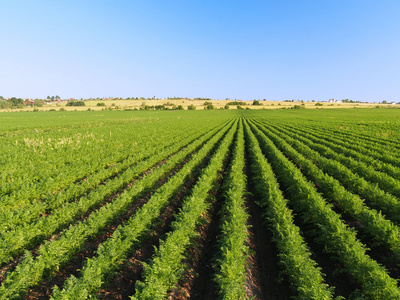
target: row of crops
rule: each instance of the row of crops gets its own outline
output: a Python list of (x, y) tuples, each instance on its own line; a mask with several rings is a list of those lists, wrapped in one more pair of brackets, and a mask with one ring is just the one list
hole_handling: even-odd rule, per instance
[[(1, 134), (0, 211), (0, 299), (200, 299), (291, 298), (300, 299), (400, 299), (400, 289), (397, 281), (400, 277), (400, 140), (395, 129), (397, 112), (388, 110), (386, 122), (375, 116), (373, 111), (348, 110), (333, 112), (249, 111), (175, 112), (82, 112), (26, 114), (24, 119), (9, 113), (0, 116), (0, 123), (8, 123)], [(265, 246), (272, 249), (265, 258)], [(355, 120), (351, 122), (347, 117), (352, 114)]]

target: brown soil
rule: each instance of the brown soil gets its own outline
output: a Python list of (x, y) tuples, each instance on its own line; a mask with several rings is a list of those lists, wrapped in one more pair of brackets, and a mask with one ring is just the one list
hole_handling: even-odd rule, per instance
[[(222, 189), (221, 185), (223, 181), (224, 173), (223, 170), (218, 173), (217, 179), (210, 191), (207, 200), (210, 206), (206, 213), (201, 216), (200, 225), (197, 231), (198, 235), (194, 239), (191, 244), (192, 246), (187, 249), (184, 263), (186, 267), (182, 278), (170, 293), (168, 299), (214, 299), (217, 297), (213, 277), (214, 272), (212, 264), (214, 256), (217, 250), (216, 246), (217, 242), (217, 236), (219, 232), (218, 219), (222, 201), (221, 196)], [(224, 162), (224, 169), (229, 165), (229, 155)]]
[[(186, 258), (184, 262), (186, 269), (181, 279), (178, 283), (175, 289), (173, 289), (169, 295), (169, 299), (185, 299), (189, 298), (194, 299), (211, 299), (215, 298), (215, 291), (214, 287), (212, 261), (214, 254), (218, 231), (218, 216), (219, 206), (216, 197), (218, 190), (215, 186), (210, 193), (208, 201), (210, 205), (209, 209), (201, 218), (201, 224), (197, 230), (198, 236), (196, 236), (192, 242), (192, 246), (186, 251)], [(222, 178), (221, 173), (219, 178)]]
[(253, 198), (251, 196), (247, 203), (249, 210), (250, 216), (248, 221), (251, 226), (249, 229), (250, 236), (248, 241), (251, 251), (249, 261), (246, 291), (248, 297), (255, 297), (255, 299), (289, 299), (292, 295), (287, 282), (284, 280), (279, 280), (279, 273), (281, 270), (278, 264), (279, 259), (277, 250), (272, 240), (272, 234), (270, 230), (266, 228), (259, 206), (255, 203)]

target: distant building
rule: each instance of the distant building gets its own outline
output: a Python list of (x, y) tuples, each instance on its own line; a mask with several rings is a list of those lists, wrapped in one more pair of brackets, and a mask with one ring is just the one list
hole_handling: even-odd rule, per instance
[(333, 99), (329, 99), (329, 103), (335, 103), (335, 100)]

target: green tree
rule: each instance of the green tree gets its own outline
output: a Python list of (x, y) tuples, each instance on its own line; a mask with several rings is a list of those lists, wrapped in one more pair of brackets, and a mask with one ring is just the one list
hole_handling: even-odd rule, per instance
[(13, 96), (10, 100), (11, 103), (13, 104), (11, 105), (16, 107), (20, 104), (23, 105), (23, 99), (14, 97)]
[(34, 102), (34, 106), (39, 107), (43, 107), (45, 103), (45, 101), (41, 99), (35, 99)]

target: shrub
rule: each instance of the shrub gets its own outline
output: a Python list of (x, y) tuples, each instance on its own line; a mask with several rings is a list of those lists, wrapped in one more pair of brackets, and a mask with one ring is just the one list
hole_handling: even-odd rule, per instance
[(70, 101), (65, 105), (68, 106), (86, 106), (85, 102), (81, 101)]
[(195, 107), (192, 103), (191, 105), (189, 105), (187, 109), (190, 110), (196, 110), (196, 105)]
[(254, 100), (252, 104), (253, 105), (262, 105), (259, 100)]
[(208, 104), (206, 107), (206, 109), (211, 110), (215, 108), (212, 104)]
[(228, 102), (227, 105), (246, 105), (246, 103), (241, 101), (230, 101), (232, 102)]
[(207, 101), (205, 102), (204, 103), (205, 106), (212, 105), (212, 102)]
[(95, 105), (98, 106), (105, 106), (107, 105), (103, 102), (99, 102)]
[(225, 109), (229, 109), (229, 105), (225, 105), (224, 107)]
[(43, 107), (45, 103), (45, 101), (41, 99), (35, 99), (34, 101), (34, 105), (38, 107)]
[(316, 103), (315, 106), (323, 106), (323, 104), (321, 103)]

